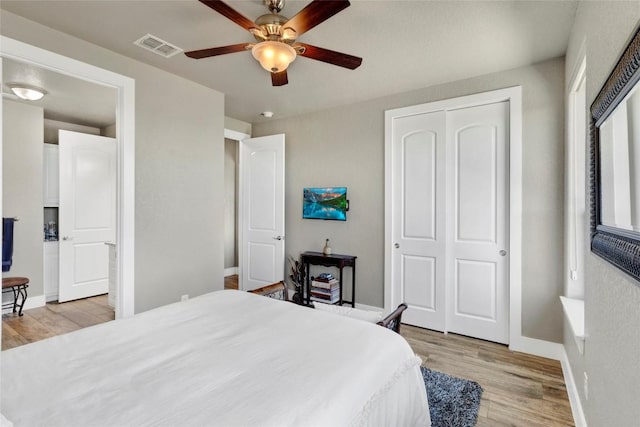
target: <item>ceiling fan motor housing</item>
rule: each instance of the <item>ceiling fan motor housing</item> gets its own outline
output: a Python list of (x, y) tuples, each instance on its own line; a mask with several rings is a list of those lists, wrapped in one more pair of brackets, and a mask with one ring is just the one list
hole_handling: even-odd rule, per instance
[(276, 14), (280, 12), (284, 7), (285, 3), (285, 0), (264, 0), (265, 5), (272, 13)]
[(283, 25), (288, 21), (288, 18), (274, 13), (275, 14), (268, 14), (258, 17), (255, 22), (261, 29), (262, 34), (253, 34), (257, 41), (265, 40), (265, 39), (277, 41), (282, 41), (295, 40), (295, 37), (291, 37), (291, 29), (286, 28), (284, 31), (287, 35), (286, 38), (283, 34)]

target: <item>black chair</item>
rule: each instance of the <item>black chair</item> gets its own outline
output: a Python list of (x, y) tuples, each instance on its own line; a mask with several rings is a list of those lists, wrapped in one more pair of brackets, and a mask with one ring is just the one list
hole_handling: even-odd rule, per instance
[(248, 291), (248, 292), (276, 299), (287, 301), (288, 299), (288, 294), (286, 286), (283, 281), (272, 284), (256, 289)]
[(376, 323), (379, 325), (387, 328), (397, 333), (400, 333), (400, 329), (402, 313), (407, 309), (407, 305), (404, 303), (402, 303), (391, 313), (382, 320)]

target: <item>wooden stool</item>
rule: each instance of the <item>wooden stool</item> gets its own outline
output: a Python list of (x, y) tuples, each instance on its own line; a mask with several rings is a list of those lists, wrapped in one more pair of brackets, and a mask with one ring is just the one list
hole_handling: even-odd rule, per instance
[(22, 301), (19, 306), (18, 315), (23, 316), (22, 312), (27, 296), (27, 290), (29, 279), (25, 277), (7, 277), (2, 279), (2, 294), (12, 292), (14, 297), (13, 303), (6, 303), (2, 305), (2, 308), (12, 307), (15, 314), (18, 305), (18, 298), (22, 296)]

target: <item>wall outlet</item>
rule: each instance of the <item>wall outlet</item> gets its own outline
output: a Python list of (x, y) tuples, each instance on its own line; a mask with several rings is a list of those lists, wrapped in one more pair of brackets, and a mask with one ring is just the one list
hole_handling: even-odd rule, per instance
[(586, 372), (584, 372), (583, 388), (584, 390), (585, 399), (588, 400), (588, 376)]
[(187, 294), (181, 296), (181, 301), (187, 301), (189, 299), (189, 295)]
[(578, 279), (578, 274), (576, 270), (571, 270), (570, 274), (571, 280), (575, 280), (574, 281)]

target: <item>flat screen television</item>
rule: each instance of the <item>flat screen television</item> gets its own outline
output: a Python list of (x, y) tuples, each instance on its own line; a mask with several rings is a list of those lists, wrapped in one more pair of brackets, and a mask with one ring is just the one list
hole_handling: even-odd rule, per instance
[(316, 219), (331, 220), (346, 221), (346, 213), (348, 210), (347, 187), (324, 187), (322, 188), (304, 188), (303, 195), (303, 218), (308, 219)]

